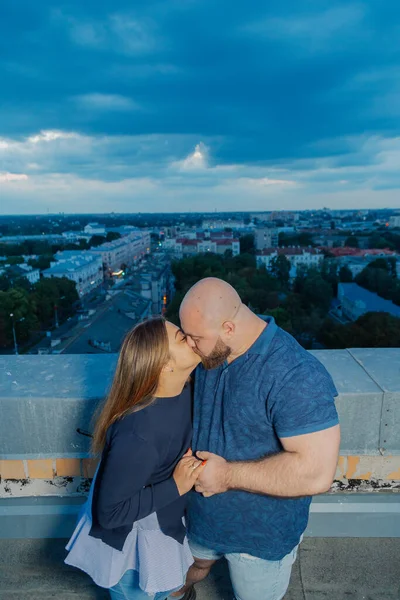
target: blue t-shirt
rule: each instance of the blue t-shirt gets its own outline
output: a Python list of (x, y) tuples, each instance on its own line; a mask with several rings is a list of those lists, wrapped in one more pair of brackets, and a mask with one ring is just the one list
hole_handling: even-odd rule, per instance
[[(209, 451), (232, 461), (254, 460), (282, 451), (280, 439), (318, 431), (332, 427), (339, 422), (334, 401), (337, 392), (332, 380), (325, 368), (316, 358), (301, 347), (294, 338), (277, 326), (273, 318), (266, 317), (268, 325), (248, 351), (229, 364), (207, 371), (200, 364), (195, 375), (194, 430), (192, 451)], [(307, 525), (311, 498), (280, 498), (234, 490), (205, 499), (201, 494), (193, 492), (189, 495), (188, 521), (190, 537), (200, 544), (221, 553), (246, 553), (268, 560), (280, 560), (296, 546)]]

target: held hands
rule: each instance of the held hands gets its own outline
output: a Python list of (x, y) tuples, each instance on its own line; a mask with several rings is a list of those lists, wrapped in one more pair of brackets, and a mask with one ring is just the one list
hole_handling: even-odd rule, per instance
[(178, 491), (181, 496), (190, 491), (193, 487), (204, 469), (205, 463), (193, 456), (191, 448), (189, 449), (176, 466), (173, 475)]
[(197, 480), (195, 484), (195, 490), (200, 493), (205, 497), (208, 497), (228, 491), (231, 487), (232, 469), (232, 464), (228, 462), (222, 457), (205, 451), (196, 453), (197, 457), (206, 462), (206, 466), (199, 471)]

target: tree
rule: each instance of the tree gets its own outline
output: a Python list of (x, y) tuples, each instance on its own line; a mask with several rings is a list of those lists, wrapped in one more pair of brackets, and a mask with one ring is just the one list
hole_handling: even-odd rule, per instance
[(288, 286), (291, 267), (291, 264), (284, 254), (280, 254), (271, 260), (270, 269), (272, 275), (277, 278), (281, 285), (285, 288)]
[(61, 278), (43, 278), (33, 286), (33, 290), (32, 299), (34, 303), (35, 310), (38, 320), (43, 328), (53, 327), (55, 320), (55, 306), (59, 307), (59, 317), (65, 316), (73, 312), (73, 305), (79, 298), (76, 288), (76, 284), (65, 277)]
[(22, 264), (25, 262), (23, 256), (9, 256), (5, 262), (10, 265), (17, 265)]
[(333, 296), (333, 292), (331, 284), (324, 280), (319, 272), (315, 269), (310, 269), (308, 275), (304, 281), (303, 292), (303, 296), (306, 303), (318, 308), (324, 312), (328, 312)]
[(378, 269), (382, 269), (388, 272), (393, 278), (397, 278), (397, 271), (396, 258), (391, 256), (387, 258), (378, 258), (368, 264), (366, 268)]
[(116, 240), (121, 238), (121, 234), (117, 232), (109, 231), (106, 235), (106, 241), (109, 242)]
[(337, 287), (339, 282), (338, 269), (338, 265), (336, 260), (332, 260), (328, 258), (323, 261), (321, 269), (321, 275), (324, 280), (331, 285), (334, 296), (337, 294)]
[(26, 341), (34, 330), (38, 329), (38, 324), (31, 298), (27, 291), (18, 287), (14, 287), (6, 292), (0, 292), (0, 344), (4, 347), (9, 346), (13, 343), (12, 328), (12, 319), (10, 316), (11, 312), (13, 315), (17, 343)]
[(331, 319), (327, 319), (322, 325), (319, 337), (322, 343), (328, 348), (373, 347), (400, 347), (400, 319), (386, 313), (378, 312), (370, 312), (359, 318), (356, 322), (345, 325), (336, 324)]
[(353, 235), (350, 236), (349, 235), (345, 241), (345, 246), (348, 247), (359, 248), (359, 242), (357, 237)]
[(382, 269), (388, 272), (389, 272), (390, 268), (390, 266), (385, 258), (378, 258), (373, 261), (370, 262), (367, 266), (367, 268), (378, 269)]
[(255, 250), (254, 235), (252, 234), (248, 234), (240, 237), (240, 247), (241, 253), (255, 254)]
[(353, 281), (353, 276), (352, 272), (348, 266), (344, 265), (340, 268), (339, 273), (339, 278), (340, 282), (345, 283), (349, 283)]
[(293, 330), (290, 315), (287, 310), (279, 306), (278, 308), (267, 310), (264, 314), (271, 316), (274, 318), (278, 326), (290, 333), (293, 333)]
[(387, 239), (380, 234), (378, 233), (373, 233), (369, 238), (368, 244), (369, 248), (376, 249), (383, 249), (387, 248), (394, 249), (394, 244), (388, 239)]
[(106, 242), (106, 238), (102, 236), (98, 235), (94, 235), (90, 238), (89, 245), (91, 247), (97, 247), (101, 245)]
[(44, 270), (50, 268), (51, 264), (51, 263), (54, 259), (54, 255), (44, 255), (40, 256), (36, 259), (29, 259), (28, 261), (28, 265), (29, 265), (36, 269)]
[(375, 268), (368, 265), (356, 276), (355, 280), (357, 284), (371, 291), (376, 293), (386, 299), (392, 299), (400, 284), (388, 271), (387, 268)]

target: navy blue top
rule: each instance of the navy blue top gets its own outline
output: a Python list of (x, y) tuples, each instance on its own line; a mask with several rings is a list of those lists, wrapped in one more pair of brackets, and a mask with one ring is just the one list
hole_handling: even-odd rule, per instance
[(179, 396), (168, 398), (157, 398), (155, 402), (147, 407), (130, 414), (112, 425), (109, 429), (94, 487), (92, 506), (92, 524), (90, 535), (101, 540), (116, 549), (121, 550), (134, 522), (156, 511), (161, 531), (182, 543), (185, 536), (185, 528), (182, 521), (186, 504), (186, 496), (180, 496), (172, 475), (176, 465), (191, 445), (192, 429), (192, 402), (190, 386), (186, 386)]
[[(339, 423), (334, 401), (337, 392), (330, 376), (321, 363), (297, 343), (295, 339), (277, 326), (272, 318), (267, 317), (268, 325), (248, 351), (229, 364), (207, 371), (200, 364), (195, 373), (194, 430), (193, 451), (209, 451), (232, 461), (253, 460), (280, 452), (283, 448), (279, 439), (319, 431), (333, 426)], [(202, 545), (222, 553), (246, 553), (268, 560), (280, 560), (297, 545), (308, 521), (310, 498), (281, 498), (239, 491), (231, 491), (208, 498), (194, 492), (190, 492), (188, 511), (190, 537)]]

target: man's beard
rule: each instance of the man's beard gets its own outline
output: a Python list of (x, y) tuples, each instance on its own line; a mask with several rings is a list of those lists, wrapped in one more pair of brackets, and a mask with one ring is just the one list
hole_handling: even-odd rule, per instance
[(208, 370), (216, 368), (222, 365), (230, 355), (232, 351), (230, 347), (225, 344), (220, 337), (219, 337), (215, 346), (211, 353), (207, 356), (202, 353), (197, 349), (196, 352), (200, 357), (202, 361), (204, 368)]

